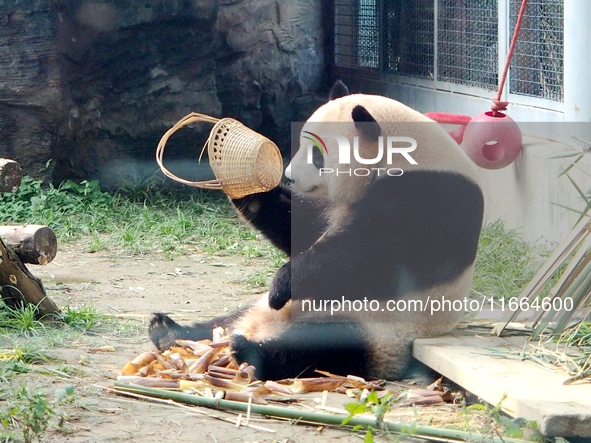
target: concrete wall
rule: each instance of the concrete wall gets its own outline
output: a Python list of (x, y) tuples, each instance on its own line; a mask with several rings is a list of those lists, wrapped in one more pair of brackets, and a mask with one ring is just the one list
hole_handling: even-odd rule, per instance
[[(485, 215), (488, 222), (500, 219), (505, 220), (507, 227), (520, 229), (528, 240), (534, 242), (541, 239), (552, 242), (559, 242), (567, 235), (579, 218), (578, 214), (563, 207), (581, 211), (585, 204), (575, 187), (566, 176), (560, 177), (561, 171), (571, 163), (574, 158), (549, 159), (556, 154), (574, 150), (568, 144), (581, 145), (573, 136), (591, 141), (591, 126), (587, 123), (565, 123), (569, 114), (559, 111), (511, 103), (507, 113), (518, 122), (524, 136), (522, 152), (514, 163), (502, 170), (486, 170), (480, 168), (483, 185), (485, 189), (486, 211)], [(384, 81), (377, 79), (340, 75), (353, 92), (373, 93), (392, 97), (421, 112), (439, 112), (458, 113), (473, 116), (491, 109), (492, 100), (474, 96)], [(591, 154), (580, 162), (581, 168), (574, 168), (569, 174), (584, 193), (591, 188), (591, 177), (584, 172), (591, 174)]]
[[(533, 242), (541, 240), (552, 242), (560, 242), (570, 231), (581, 215), (567, 208), (582, 211), (586, 205), (573, 184), (566, 175), (560, 176), (563, 169), (569, 166), (576, 157), (562, 158), (549, 158), (559, 153), (564, 153), (573, 150), (559, 137), (555, 140), (537, 137), (533, 129), (540, 128), (540, 125), (521, 125), (524, 132), (530, 134), (524, 136), (522, 152), (515, 162), (504, 169), (496, 170), (487, 170), (479, 168), (485, 193), (485, 213), (486, 221), (505, 220), (507, 227), (521, 229), (526, 238)], [(591, 156), (587, 155), (579, 163), (581, 167), (572, 168), (568, 173), (584, 193), (591, 187)], [(569, 137), (563, 137), (570, 143)]]

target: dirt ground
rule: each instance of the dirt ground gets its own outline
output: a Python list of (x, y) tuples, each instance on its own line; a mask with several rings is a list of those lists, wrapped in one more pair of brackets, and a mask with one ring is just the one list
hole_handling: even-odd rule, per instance
[[(140, 353), (153, 348), (147, 337), (146, 324), (153, 311), (167, 312), (180, 322), (215, 316), (234, 309), (260, 296), (260, 290), (249, 289), (242, 281), (260, 266), (255, 262), (244, 264), (240, 257), (191, 256), (168, 260), (153, 256), (137, 257), (67, 252), (60, 252), (53, 262), (43, 267), (29, 266), (32, 273), (42, 279), (48, 293), (59, 306), (95, 306), (100, 312), (127, 319), (132, 327), (125, 335), (115, 331), (110, 335), (81, 336), (66, 346), (49, 349), (51, 353), (64, 359), (66, 364), (80, 369), (83, 373), (68, 378), (54, 375), (26, 374), (28, 385), (42, 387), (50, 399), (54, 398), (52, 392), (69, 384), (75, 385), (76, 401), (69, 405), (57, 405), (56, 409), (66, 412), (68, 433), (49, 432), (43, 442), (150, 442), (180, 441), (221, 443), (232, 442), (304, 442), (322, 441), (335, 443), (358, 442), (363, 438), (342, 429), (284, 422), (273, 419), (260, 419), (251, 423), (276, 431), (272, 433), (246, 427), (237, 427), (232, 423), (190, 413), (173, 406), (150, 403), (113, 394), (101, 388), (111, 386), (125, 363)], [(235, 421), (235, 414), (203, 409), (197, 410)], [(114, 346), (112, 352), (88, 352), (99, 346)], [(336, 395), (336, 407), (343, 407), (343, 396)], [(413, 414), (408, 407), (409, 422)]]
[[(62, 250), (53, 262), (45, 266), (28, 266), (32, 273), (41, 279), (51, 298), (61, 307), (94, 306), (102, 313), (120, 317), (128, 322), (129, 327), (119, 331), (79, 336), (69, 343), (48, 350), (81, 373), (67, 376), (26, 373), (16, 381), (26, 380), (28, 386), (41, 388), (51, 402), (55, 400), (55, 391), (73, 383), (75, 387), (75, 402), (55, 405), (55, 409), (67, 415), (66, 432), (49, 431), (41, 441), (52, 443), (63, 442), (139, 442), (146, 443), (172, 441), (224, 443), (230, 442), (249, 443), (259, 442), (302, 443), (321, 441), (331, 443), (363, 442), (363, 436), (337, 427), (323, 427), (262, 418), (252, 420), (251, 424), (264, 427), (275, 432), (235, 425), (236, 414), (202, 408), (187, 411), (171, 405), (151, 403), (114, 394), (108, 391), (127, 362), (142, 352), (154, 348), (147, 336), (147, 323), (152, 312), (166, 312), (180, 322), (213, 317), (235, 309), (261, 296), (261, 289), (251, 289), (244, 283), (245, 277), (263, 267), (255, 261), (247, 263), (237, 256), (220, 257), (200, 256), (180, 257), (170, 261), (154, 256), (117, 256), (105, 254), (87, 254)], [(444, 420), (457, 414), (457, 406), (443, 405), (427, 411), (431, 425), (437, 425), (438, 419), (433, 420), (433, 413)], [(330, 394), (328, 405), (341, 408), (350, 400), (342, 394)], [(410, 422), (418, 416), (415, 408), (404, 408), (398, 421)], [(93, 352), (102, 346), (112, 346), (111, 352)], [(376, 442), (392, 441), (383, 436), (376, 438)], [(61, 364), (50, 364), (55, 370)]]

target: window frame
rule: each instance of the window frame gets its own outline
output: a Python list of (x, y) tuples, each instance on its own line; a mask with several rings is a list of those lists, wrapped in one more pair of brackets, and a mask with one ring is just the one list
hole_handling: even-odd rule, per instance
[[(493, 90), (446, 81), (438, 80), (438, 32), (439, 0), (433, 0), (434, 25), (433, 48), (433, 79), (428, 79), (386, 72), (384, 68), (384, 10), (384, 0), (376, 0), (379, 31), (378, 32), (378, 46), (379, 60), (377, 68), (359, 68), (347, 66), (340, 66), (336, 64), (335, 54), (337, 47), (333, 46), (332, 57), (332, 72), (338, 76), (349, 76), (399, 84), (403, 85), (456, 94), (460, 94), (483, 99), (490, 99), (497, 96), (498, 86)], [(498, 82), (500, 82), (508, 53), (513, 30), (510, 26), (510, 0), (499, 0), (497, 5), (498, 21), (497, 43), (498, 47)], [(514, 104), (560, 112), (565, 112), (565, 98), (563, 93), (562, 101), (556, 101), (545, 98), (510, 92), (511, 68), (506, 83), (503, 89), (502, 99)], [(332, 16), (333, 36), (336, 31), (336, 18)], [(563, 88), (564, 86), (564, 76), (565, 62), (563, 54)], [(333, 1), (331, 11), (335, 14), (334, 0)]]

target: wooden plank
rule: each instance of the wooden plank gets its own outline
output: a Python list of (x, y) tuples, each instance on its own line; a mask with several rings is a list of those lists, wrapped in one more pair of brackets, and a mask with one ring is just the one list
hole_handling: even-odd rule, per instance
[(554, 373), (533, 362), (494, 357), (482, 354), (486, 347), (504, 348), (520, 351), (523, 347), (526, 337), (513, 337), (509, 339), (493, 336), (480, 336), (459, 334), (432, 338), (418, 339), (414, 342), (413, 355), (419, 360), (480, 398), (491, 404), (496, 405), (506, 396), (500, 407), (510, 415), (537, 422), (539, 431), (548, 436), (575, 437), (591, 437), (591, 383), (562, 384), (570, 376), (559, 368)]

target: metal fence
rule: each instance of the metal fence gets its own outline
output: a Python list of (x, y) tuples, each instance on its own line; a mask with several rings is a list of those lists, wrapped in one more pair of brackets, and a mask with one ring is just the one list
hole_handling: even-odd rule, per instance
[(438, 55), (437, 59), (438, 73), (438, 80), (490, 89), (496, 89), (498, 82), (498, 15), (497, 0), (438, 0), (438, 20), (437, 33)]
[(385, 72), (421, 78), (434, 79), (434, 42), (433, 35), (435, 27), (434, 18), (434, 7), (433, 0), (415, 0), (411, 1), (384, 1), (384, 8), (384, 68)]
[[(499, 54), (503, 60), (508, 48), (499, 48), (500, 32), (504, 42), (510, 42), (521, 0), (334, 0), (335, 8), (335, 65), (341, 67), (378, 70), (384, 73), (404, 76), (412, 83), (412, 78), (436, 81), (438, 89), (454, 89), (454, 85), (462, 85), (489, 90), (497, 89), (499, 78)], [(547, 99), (554, 101), (563, 101), (563, 20), (564, 0), (529, 0), (526, 14), (511, 68), (508, 88), (510, 93)], [(508, 1), (508, 17), (499, 17), (507, 8), (499, 8), (499, 1)]]
[[(512, 93), (548, 99), (555, 101), (563, 101), (563, 79), (564, 75), (563, 60), (564, 0), (529, 0), (511, 66), (509, 86)], [(522, 0), (510, 0), (510, 15), (511, 29), (514, 29), (515, 24)]]
[(374, 69), (379, 67), (379, 36), (378, 7), (377, 0), (335, 0), (335, 29), (334, 33), (335, 41), (335, 64), (342, 67), (365, 68)]

